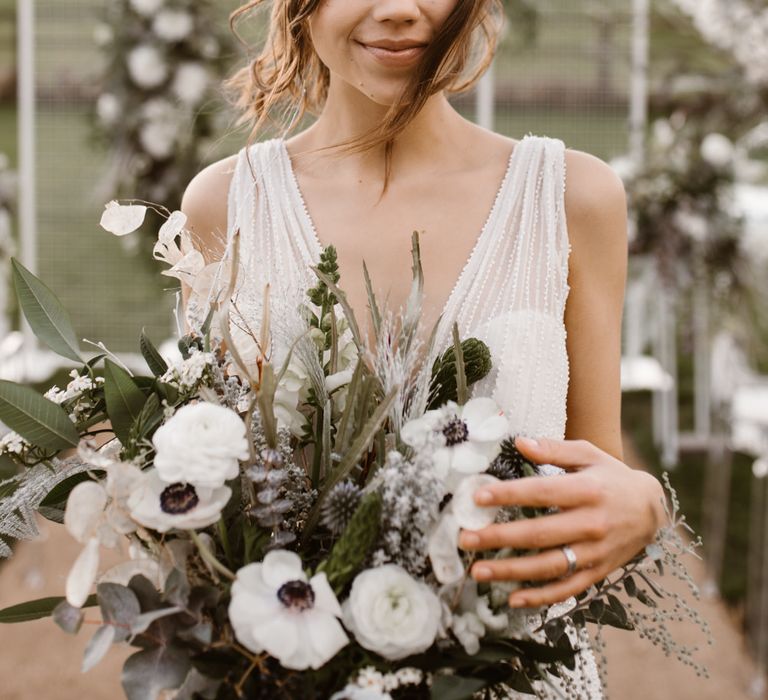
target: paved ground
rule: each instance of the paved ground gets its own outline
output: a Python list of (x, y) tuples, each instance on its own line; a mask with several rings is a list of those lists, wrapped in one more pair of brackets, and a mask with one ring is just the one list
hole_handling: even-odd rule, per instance
[[(705, 600), (699, 604), (699, 609), (711, 625), (716, 642), (714, 647), (704, 649), (700, 658), (707, 664), (711, 676), (709, 680), (698, 679), (689, 668), (665, 657), (648, 643), (622, 631), (608, 632), (608, 693), (612, 700), (749, 700), (748, 688), (754, 677), (754, 669), (744, 648), (743, 639), (729, 617), (727, 610), (718, 600)], [(117, 700), (122, 697), (119, 681), (120, 668), (130, 649), (114, 648), (101, 664), (83, 676), (79, 670), (84, 647), (95, 625), (85, 625), (77, 637), (66, 635), (48, 620), (0, 627), (0, 700)], [(13, 559), (0, 569), (0, 608), (32, 598), (62, 594), (67, 571), (80, 548), (59, 525), (46, 524), (42, 541), (21, 545)], [(692, 561), (691, 571), (701, 581), (702, 569)], [(85, 619), (97, 622), (99, 613), (91, 610)], [(627, 462), (633, 466), (640, 466), (628, 449)]]

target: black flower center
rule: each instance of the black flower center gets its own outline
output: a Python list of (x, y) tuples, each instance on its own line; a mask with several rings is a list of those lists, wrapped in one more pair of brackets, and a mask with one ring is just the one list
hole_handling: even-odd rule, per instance
[(163, 512), (173, 515), (185, 514), (197, 506), (199, 502), (199, 498), (193, 485), (180, 483), (175, 483), (166, 487), (160, 495), (160, 505)]
[(468, 437), (468, 428), (466, 422), (461, 419), (457, 416), (453, 416), (444, 426), (442, 431), (446, 439), (447, 446), (452, 446), (467, 441)]
[(281, 603), (288, 608), (298, 611), (308, 610), (314, 606), (315, 596), (313, 589), (307, 582), (300, 580), (292, 580), (283, 584), (277, 592), (277, 596)]

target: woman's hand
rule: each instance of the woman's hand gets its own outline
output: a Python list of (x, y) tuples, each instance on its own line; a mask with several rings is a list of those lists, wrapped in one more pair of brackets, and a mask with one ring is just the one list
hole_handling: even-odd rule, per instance
[[(512, 548), (542, 550), (535, 554), (504, 559), (481, 560), (472, 565), (471, 574), (478, 581), (500, 580), (549, 581), (545, 585), (517, 590), (510, 595), (509, 604), (513, 607), (536, 607), (562, 601), (584, 590), (630, 560), (646, 545), (652, 541), (658, 528), (665, 524), (664, 493), (659, 481), (645, 472), (634, 470), (588, 441), (543, 439), (538, 442), (517, 437), (516, 446), (524, 456), (539, 464), (553, 464), (568, 471), (562, 476), (531, 477), (494, 483), (475, 492), (475, 500), (479, 505), (557, 506), (560, 512), (536, 518), (492, 525), (476, 531), (462, 530), (459, 545), (466, 550)], [(562, 548), (565, 544), (571, 546), (577, 560), (575, 573), (567, 577), (568, 562)]]

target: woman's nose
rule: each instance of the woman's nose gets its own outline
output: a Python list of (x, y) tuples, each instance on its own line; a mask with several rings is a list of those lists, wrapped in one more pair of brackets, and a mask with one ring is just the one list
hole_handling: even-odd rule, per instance
[(394, 22), (412, 22), (417, 20), (421, 15), (420, 3), (416, 0), (381, 0), (380, 2), (376, 2), (373, 14), (374, 19), (381, 22), (387, 21)]

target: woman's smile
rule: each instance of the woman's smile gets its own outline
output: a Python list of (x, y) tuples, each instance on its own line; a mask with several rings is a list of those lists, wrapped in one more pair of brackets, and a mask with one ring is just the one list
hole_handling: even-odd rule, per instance
[(354, 42), (381, 64), (388, 67), (407, 67), (417, 62), (423, 54), (427, 43), (410, 40), (404, 41), (386, 40), (367, 43), (359, 41)]

